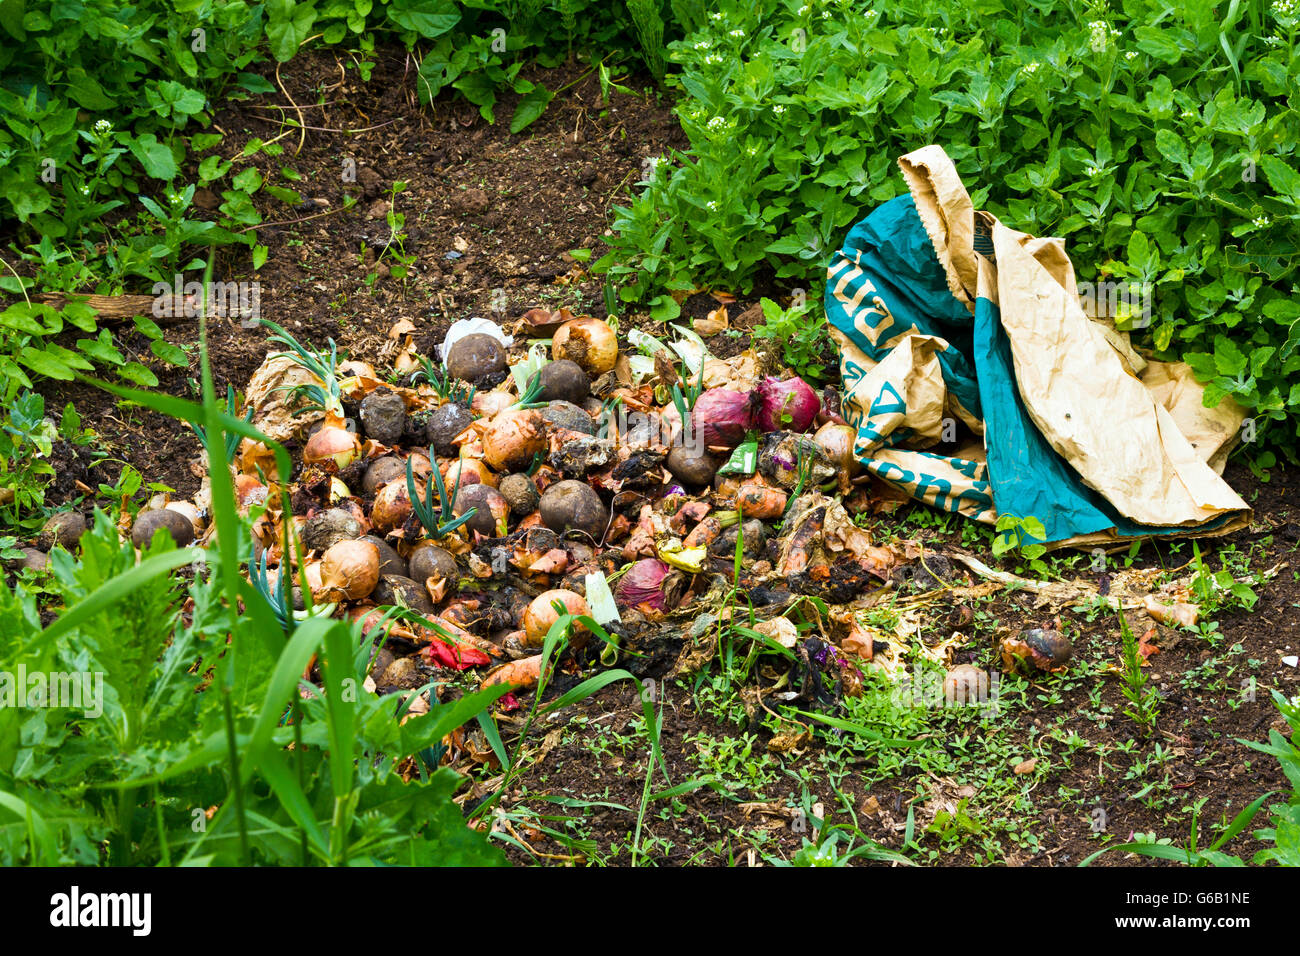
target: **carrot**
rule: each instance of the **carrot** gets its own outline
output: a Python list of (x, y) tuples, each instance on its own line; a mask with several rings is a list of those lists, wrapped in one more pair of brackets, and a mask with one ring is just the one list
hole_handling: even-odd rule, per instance
[(779, 573), (786, 575), (801, 572), (807, 568), (811, 557), (809, 549), (823, 530), (825, 518), (825, 508), (819, 508), (810, 513), (798, 526), (790, 536), (786, 548), (786, 552), (778, 568)]
[(491, 671), (480, 684), (480, 689), (503, 684), (513, 685), (515, 689), (526, 690), (536, 687), (540, 680), (543, 655), (537, 655), (506, 663)]
[(710, 516), (699, 522), (683, 541), (683, 547), (688, 548), (701, 548), (706, 547), (714, 541), (723, 531), (723, 525), (720, 519), (714, 516)]
[(756, 477), (741, 484), (736, 496), (736, 508), (745, 518), (773, 519), (781, 517), (784, 513), (788, 498), (786, 492), (778, 488), (771, 487)]

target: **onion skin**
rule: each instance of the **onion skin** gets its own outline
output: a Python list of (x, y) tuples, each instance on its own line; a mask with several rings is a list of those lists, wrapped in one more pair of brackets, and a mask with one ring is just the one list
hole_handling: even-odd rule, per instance
[(837, 481), (840, 491), (846, 494), (849, 484), (849, 480), (860, 471), (861, 466), (854, 452), (857, 436), (857, 430), (845, 424), (838, 424), (832, 421), (821, 426), (814, 435), (814, 441), (826, 454), (838, 470)]
[(590, 376), (597, 376), (613, 369), (618, 359), (618, 347), (617, 336), (605, 321), (587, 316), (568, 321), (556, 331), (553, 340), (553, 358), (558, 361), (567, 360), (575, 363)]
[(449, 493), (455, 488), (458, 480), (462, 488), (472, 484), (482, 484), (497, 488), (498, 478), (480, 459), (470, 458), (452, 460), (443, 472), (444, 483)]
[[(575, 592), (565, 589), (553, 589), (545, 592), (534, 599), (524, 611), (522, 625), (525, 632), (525, 642), (528, 646), (541, 647), (548, 632), (559, 616), (553, 606), (553, 602), (559, 601), (571, 615), (589, 615), (590, 611), (584, 598)], [(586, 644), (589, 634), (585, 628), (575, 622), (570, 634), (570, 641), (575, 648), (579, 649)]]
[(378, 581), (379, 563), (379, 550), (372, 544), (358, 540), (340, 541), (328, 549), (320, 561), (321, 597), (326, 600), (344, 599), (354, 601), (367, 597), (374, 589)]
[(509, 408), (519, 400), (514, 395), (508, 392), (497, 390), (485, 392), (479, 392), (474, 395), (471, 405), (471, 409), (483, 417), (490, 418)]
[(618, 602), (629, 608), (644, 608), (651, 611), (662, 613), (668, 609), (663, 586), (672, 570), (668, 564), (656, 558), (644, 558), (633, 563), (620, 579), (615, 594)]
[[(753, 420), (750, 395), (728, 389), (717, 388), (706, 390), (697, 400), (691, 414), (693, 429), (703, 434), (703, 444), (708, 447), (734, 447), (744, 439), (746, 432), (753, 427)], [(686, 440), (687, 436), (683, 436), (683, 444), (690, 444)]]
[(269, 489), (253, 475), (240, 474), (235, 477), (235, 490), (237, 501), (242, 514), (252, 507), (265, 504), (269, 495)]
[(382, 532), (387, 533), (403, 525), (413, 508), (405, 482), (394, 480), (381, 487), (375, 498), (370, 515), (370, 519), (375, 528)]
[(327, 425), (321, 428), (309, 438), (303, 451), (303, 461), (308, 464), (316, 464), (331, 460), (341, 469), (357, 459), (361, 452), (361, 445), (356, 436), (342, 428)]
[(753, 392), (753, 425), (763, 431), (775, 431), (780, 430), (803, 432), (812, 426), (821, 408), (821, 401), (814, 390), (800, 378), (796, 376), (783, 380), (767, 376)]
[(487, 426), (482, 442), (485, 462), (495, 471), (504, 472), (525, 470), (530, 466), (535, 455), (544, 452), (547, 446), (544, 421), (536, 410), (508, 409), (495, 415)]

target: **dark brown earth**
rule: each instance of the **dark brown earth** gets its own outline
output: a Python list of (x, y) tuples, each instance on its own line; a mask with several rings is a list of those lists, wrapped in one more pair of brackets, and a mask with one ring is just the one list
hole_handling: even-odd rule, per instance
[[(1102, 846), (1148, 830), (1182, 843), (1189, 832), (1188, 806), (1203, 799), (1203, 825), (1220, 824), (1261, 793), (1286, 786), (1277, 764), (1236, 741), (1264, 740), (1278, 716), (1267, 691), (1297, 694), (1299, 672), (1279, 659), (1300, 650), (1300, 592), (1293, 569), (1300, 519), (1295, 509), (1300, 473), (1277, 468), (1267, 483), (1234, 465), (1227, 478), (1257, 509), (1251, 528), (1203, 547), (1214, 569), (1223, 551), (1245, 553), (1253, 570), (1280, 567), (1253, 610), (1221, 613), (1218, 639), (1187, 634), (1152, 657), (1151, 679), (1164, 698), (1154, 735), (1126, 716), (1118, 678), (1102, 669), (1118, 660), (1118, 629), (1113, 619), (1061, 612), (1076, 655), (1067, 674), (1015, 681), (1006, 716), (985, 725), (962, 716), (927, 723), (927, 746), (902, 759), (825, 731), (786, 753), (772, 753), (772, 722), (756, 722), (749, 758), (708, 762), (700, 754), (743, 740), (744, 714), (715, 665), (703, 678), (664, 687), (662, 748), (673, 785), (714, 773), (725, 792), (703, 788), (646, 805), (640, 858), (655, 863), (741, 864), (791, 856), (816, 826), (791, 810), (822, 803), (834, 824), (856, 823), (857, 836), (902, 851), (909, 806), (914, 810), (916, 846), (905, 851), (916, 862), (1074, 865)], [(591, 249), (599, 257), (611, 207), (625, 200), (645, 158), (686, 145), (666, 103), (616, 93), (604, 107), (595, 78), (576, 66), (546, 77), (549, 89), (569, 85), (537, 123), (519, 136), (483, 121), (472, 106), (444, 100), (420, 110), (404, 55), (381, 55), (368, 85), (324, 55), (303, 56), (282, 67), (280, 78), (315, 130), (285, 137), (286, 153), (275, 161), (298, 170), (307, 211), (261, 196), (269, 260), (258, 273), (263, 314), (314, 345), (333, 337), (350, 356), (374, 361), (394, 321), (415, 321), (425, 350), (458, 318), (490, 314), (504, 292), (504, 321), (540, 304), (605, 315), (601, 282), (584, 273), (568, 250)], [(526, 751), (539, 758), (504, 801), (510, 835), (532, 849), (511, 848), (515, 862), (628, 861), (647, 769), (645, 735), (627, 724), (640, 719), (642, 702), (630, 683), (618, 683), (533, 732)], [(75, 493), (74, 482), (113, 481), (122, 461), (187, 496), (199, 485), (189, 465), (198, 443), (185, 427), (80, 385), (50, 384), (45, 393), (53, 408), (71, 400), (99, 433), (108, 461), (62, 444), (56, 451), (55, 503)], [(267, 351), (263, 332), (216, 319), (208, 330), (217, 388), (242, 390)], [(991, 666), (993, 629), (1044, 624), (1022, 595), (1004, 594), (975, 608), (970, 641), (957, 658)], [(236, 155), (249, 138), (281, 135), (279, 95), (236, 105), (217, 114), (224, 156)], [(417, 258), (406, 282), (384, 275), (365, 254), (389, 240), (384, 213), (393, 181), (408, 183), (394, 201), (406, 217), (404, 250)], [(926, 510), (908, 508), (877, 522), (876, 535), (926, 539), (938, 550), (962, 541), (964, 525), (935, 529)], [(154, 365), (165, 391), (193, 397), (197, 372)], [(1191, 549), (1144, 546), (1136, 564), (1182, 566)], [(248, 254), (224, 252), (218, 259), (218, 278), (250, 279)], [(967, 826), (925, 833), (943, 806), (962, 809)], [(191, 346), (198, 336), (192, 319), (167, 325), (168, 341)], [(685, 318), (702, 316), (717, 303), (701, 293), (684, 303)], [(748, 344), (744, 334), (710, 342), (723, 356)], [(1247, 859), (1260, 845), (1246, 834), (1227, 848)], [(943, 598), (930, 608), (937, 624), (959, 610)], [(355, 184), (340, 176), (344, 156), (360, 166)], [(147, 341), (123, 331), (125, 346), (148, 353)], [(1242, 695), (1242, 680), (1256, 680), (1254, 700)], [(1013, 768), (1032, 757), (1035, 769), (1017, 776)], [(732, 317), (746, 312), (753, 298), (732, 305)], [(490, 763), (475, 770), (481, 779), (499, 772)], [(744, 780), (745, 767), (759, 768), (761, 780)], [(1133, 862), (1111, 853), (1100, 864)], [(274, 173), (272, 162), (257, 158), (263, 174)], [(545, 798), (580, 801), (567, 809)], [(1097, 806), (1106, 824), (1095, 833)], [(509, 94), (497, 112), (510, 115)], [(973, 544), (987, 558), (986, 539)]]

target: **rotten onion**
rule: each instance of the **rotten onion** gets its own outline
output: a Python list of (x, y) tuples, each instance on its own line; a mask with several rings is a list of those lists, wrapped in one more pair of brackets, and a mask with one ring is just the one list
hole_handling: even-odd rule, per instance
[(340, 469), (353, 462), (361, 454), (361, 443), (352, 433), (343, 428), (325, 425), (309, 438), (303, 450), (304, 463), (311, 464), (322, 463), (327, 460), (333, 460)]
[(374, 590), (379, 578), (379, 551), (373, 544), (358, 540), (345, 540), (332, 545), (324, 554), (320, 563), (321, 592), (319, 596), (326, 600), (344, 599), (354, 601), (364, 598)]
[(813, 424), (821, 407), (821, 402), (815, 391), (797, 375), (784, 380), (769, 376), (763, 379), (752, 394), (753, 416), (753, 425), (763, 431), (785, 430), (799, 432), (805, 431)]
[(605, 321), (590, 316), (573, 319), (561, 326), (553, 336), (553, 359), (558, 360), (567, 360), (575, 363), (590, 376), (597, 376), (613, 369), (618, 358), (618, 345), (616, 333)]

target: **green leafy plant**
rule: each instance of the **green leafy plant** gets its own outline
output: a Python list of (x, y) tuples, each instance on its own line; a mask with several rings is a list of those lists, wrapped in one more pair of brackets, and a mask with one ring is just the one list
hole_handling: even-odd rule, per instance
[(1040, 542), (1046, 541), (1046, 531), (1041, 521), (1033, 516), (1021, 517), (1009, 514), (999, 515), (994, 528), (996, 535), (992, 544), (992, 553), (997, 558), (1014, 551), (1027, 561), (1030, 568), (1041, 574), (1046, 574), (1050, 570), (1041, 559), (1047, 548)]
[[(1293, 730), (1289, 740), (1279, 730), (1271, 729), (1269, 744), (1240, 740), (1243, 745), (1276, 758), (1292, 786), (1288, 801), (1270, 807), (1270, 825), (1254, 832), (1255, 837), (1267, 845), (1251, 859), (1255, 865), (1273, 864), (1292, 867), (1300, 865), (1300, 698), (1290, 700), (1274, 690), (1274, 702)], [(1139, 839), (1105, 848), (1083, 860), (1080, 865), (1085, 867), (1107, 852), (1129, 852), (1151, 858), (1167, 860), (1194, 867), (1213, 866), (1241, 866), (1245, 863), (1237, 856), (1222, 850), (1225, 845), (1248, 828), (1274, 792), (1270, 791), (1257, 798), (1241, 810), (1208, 847), (1199, 847), (1201, 800), (1194, 807), (1188, 841), (1180, 847), (1167, 839), (1157, 839), (1155, 834), (1141, 834)]]
[(58, 433), (55, 424), (45, 418), (45, 399), (40, 394), (24, 391), (8, 406), (0, 417), (0, 488), (7, 492), (2, 498), (8, 512), (7, 522), (18, 526), (22, 514), (30, 509), (39, 509), (44, 503), (44, 490), (48, 477), (54, 476), (54, 470), (47, 461)]
[(1224, 609), (1239, 607), (1249, 610), (1257, 603), (1258, 595), (1250, 585), (1236, 578), (1229, 569), (1223, 568), (1216, 572), (1211, 570), (1204, 561), (1197, 542), (1192, 541), (1193, 554), (1191, 565), (1195, 572), (1190, 583), (1191, 592), (1204, 615), (1211, 616)]
[[(414, 476), (412, 459), (407, 457), (407, 488), (413, 511), (421, 525), (433, 538), (438, 539), (450, 534), (473, 518), (477, 513), (477, 507), (471, 507), (463, 515), (455, 516), (453, 506), (459, 489), (460, 477), (459, 472), (452, 494), (448, 496), (443, 478), (436, 465), (430, 469), (430, 474), (426, 477), (423, 497), (419, 493)], [(436, 461), (432, 453), (429, 460)], [(436, 487), (436, 505), (434, 493)]]
[[(470, 693), (447, 705), (432, 697), (429, 713), (414, 715), (363, 689), (374, 637), (355, 624), (322, 616), (283, 616), (291, 579), (281, 574), (279, 603), (270, 599), (262, 564), (261, 588), (242, 577), (237, 547), (177, 549), (162, 529), (141, 552), (118, 536), (115, 520), (101, 510), (81, 542), (79, 559), (57, 550), (50, 557), (64, 610), (44, 629), (34, 596), (0, 582), (0, 658), (29, 672), (96, 678), (99, 690), (72, 708), (32, 705), (0, 708), (0, 863), (59, 864), (499, 864), (502, 854), (469, 828), (451, 798), (461, 778), (438, 762), (435, 750), (444, 736), (485, 710), (508, 686)], [(224, 411), (216, 402), (201, 319), (202, 403), (102, 383), (114, 394), (201, 427), (211, 476), (226, 476), (224, 453), (227, 431), (267, 443), (285, 474), (291, 465), (284, 448)], [(212, 481), (212, 511), (220, 541), (238, 542), (248, 531), (235, 506), (233, 481)], [(323, 678), (319, 686), (300, 682), (313, 655)], [(296, 551), (291, 528), (284, 527), (283, 554)], [(419, 772), (409, 779), (397, 767), (414, 758)], [(186, 564), (194, 570), (184, 584), (171, 573)]]
[(1130, 704), (1123, 712), (1149, 732), (1153, 730), (1159, 713), (1160, 698), (1155, 689), (1148, 686), (1149, 680), (1143, 668), (1145, 662), (1140, 650), (1139, 640), (1132, 632), (1124, 615), (1119, 612), (1118, 617), (1120, 622), (1122, 663), (1121, 678), (1122, 682), (1121, 691)]
[(332, 338), (328, 340), (328, 352), (314, 349), (301, 343), (278, 324), (266, 319), (260, 319), (261, 323), (273, 331), (268, 341), (288, 347), (288, 351), (273, 354), (273, 358), (288, 358), (308, 371), (317, 379), (317, 383), (288, 386), (292, 394), (306, 396), (311, 402), (302, 410), (320, 410), (342, 421), (343, 415), (341, 390), (337, 373), (339, 363), (337, 346)]
[[(1292, 457), (1300, 416), (1300, 307), (1293, 287), (1300, 228), (1299, 116), (1292, 98), (1298, 19), (1289, 4), (1232, 6), (1235, 29), (1226, 29), (1226, 11), (1203, 3), (1171, 11), (1153, 0), (1083, 13), (1069, 4), (952, 6), (906, 0), (883, 7), (722, 4), (670, 46), (668, 83), (684, 91), (675, 110), (691, 145), (648, 170), (633, 201), (616, 211), (611, 251), (592, 268), (606, 273), (624, 303), (650, 302), (668, 291), (701, 286), (744, 292), (771, 275), (816, 291), (829, 258), (853, 223), (905, 190), (894, 159), (931, 142), (945, 147), (977, 204), (1028, 234), (1064, 237), (1080, 280), (1095, 288), (1139, 289), (1140, 303), (1120, 302), (1113, 317), (1161, 360), (1185, 358), (1207, 389), (1208, 406), (1229, 395), (1251, 411), (1250, 455), (1269, 443)], [(873, 51), (864, 69), (860, 51)]]
[(754, 337), (767, 340), (780, 347), (783, 362), (805, 378), (814, 381), (824, 381), (827, 377), (825, 354), (831, 343), (827, 331), (825, 313), (820, 304), (820, 296), (785, 309), (766, 297), (760, 300), (765, 321), (754, 328)]

